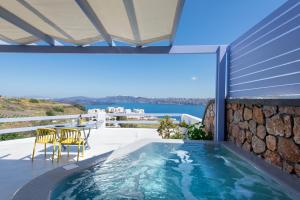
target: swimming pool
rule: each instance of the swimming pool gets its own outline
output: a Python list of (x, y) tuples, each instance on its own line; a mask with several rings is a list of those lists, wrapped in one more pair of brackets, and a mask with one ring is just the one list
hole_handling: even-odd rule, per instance
[(57, 185), (51, 195), (51, 200), (70, 199), (178, 199), (261, 199), (291, 199), (280, 185), (267, 176), (264, 175), (247, 162), (241, 159), (220, 144), (200, 143), (161, 143), (155, 142), (146, 145), (135, 151), (123, 156), (95, 166), (80, 173), (74, 175), (64, 180)]

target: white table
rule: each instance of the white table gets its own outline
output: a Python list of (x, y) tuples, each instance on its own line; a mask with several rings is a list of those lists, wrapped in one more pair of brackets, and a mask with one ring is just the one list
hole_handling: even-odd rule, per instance
[[(88, 142), (88, 139), (90, 135), (91, 129), (96, 129), (99, 122), (95, 122), (91, 123), (88, 123), (81, 125), (66, 124), (56, 125), (52, 128), (55, 128), (57, 133), (57, 137), (59, 138), (60, 129), (65, 128), (70, 128), (80, 130), (78, 131), (83, 132), (85, 147), (88, 149), (90, 149), (90, 146)], [(64, 149), (67, 149), (65, 148), (67, 147), (63, 146)]]

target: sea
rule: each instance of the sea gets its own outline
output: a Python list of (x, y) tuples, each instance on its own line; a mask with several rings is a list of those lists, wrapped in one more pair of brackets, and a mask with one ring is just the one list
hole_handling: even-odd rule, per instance
[(161, 104), (141, 103), (121, 103), (119, 104), (101, 104), (85, 105), (86, 109), (96, 109), (94, 108), (104, 109), (108, 107), (123, 107), (126, 109), (144, 109), (145, 113), (177, 113), (188, 114), (201, 118), (203, 117), (204, 109), (205, 111), (205, 106), (201, 104), (197, 105), (193, 105), (175, 104)]

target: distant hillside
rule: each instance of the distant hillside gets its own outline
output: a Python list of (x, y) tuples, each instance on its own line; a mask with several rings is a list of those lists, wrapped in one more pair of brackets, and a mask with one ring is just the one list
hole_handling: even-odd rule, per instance
[(1, 97), (0, 100), (0, 117), (3, 118), (18, 117), (41, 116), (60, 115), (75, 114), (79, 114), (83, 112), (83, 109), (82, 111), (78, 105), (76, 108), (76, 106), (64, 103), (55, 102), (47, 100), (30, 99), (24, 98), (9, 98)]
[(202, 99), (198, 98), (147, 98), (143, 97), (123, 96), (111, 96), (99, 98), (94, 98), (79, 96), (77, 97), (71, 97), (65, 98), (53, 99), (53, 101), (65, 103), (70, 103), (74, 104), (75, 103), (84, 105), (91, 104), (107, 104), (128, 103), (144, 103), (163, 104), (190, 104), (194, 105), (205, 104), (211, 99), (205, 98)]
[[(63, 103), (53, 102), (48, 100), (44, 100), (21, 98), (6, 98), (0, 96), (0, 118), (28, 117), (35, 116), (44, 116), (61, 115), (76, 114), (80, 114), (84, 112), (82, 106), (78, 105), (72, 105)], [(48, 121), (40, 121), (24, 122), (4, 123), (0, 123), (0, 129), (14, 128), (23, 127), (35, 126), (46, 125), (56, 123), (65, 123), (67, 120), (50, 120)], [(3, 140), (21, 138), (34, 136), (34, 132), (32, 130), (31, 132), (17, 133), (13, 133), (0, 135), (0, 141)]]

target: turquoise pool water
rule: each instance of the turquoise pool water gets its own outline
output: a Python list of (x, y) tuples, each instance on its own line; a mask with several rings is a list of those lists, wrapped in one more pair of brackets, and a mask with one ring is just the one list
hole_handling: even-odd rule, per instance
[(151, 143), (125, 156), (94, 167), (81, 173), (75, 175), (65, 180), (58, 185), (52, 194), (51, 200), (74, 199), (86, 200), (89, 199), (169, 199), (173, 200), (182, 199), (229, 199), (227, 200), (240, 199), (266, 200), (275, 199), (290, 199), (281, 187), (270, 178), (263, 175), (256, 169), (248, 163), (242, 160), (232, 153), (220, 145), (196, 143), (175, 144), (173, 143)]

